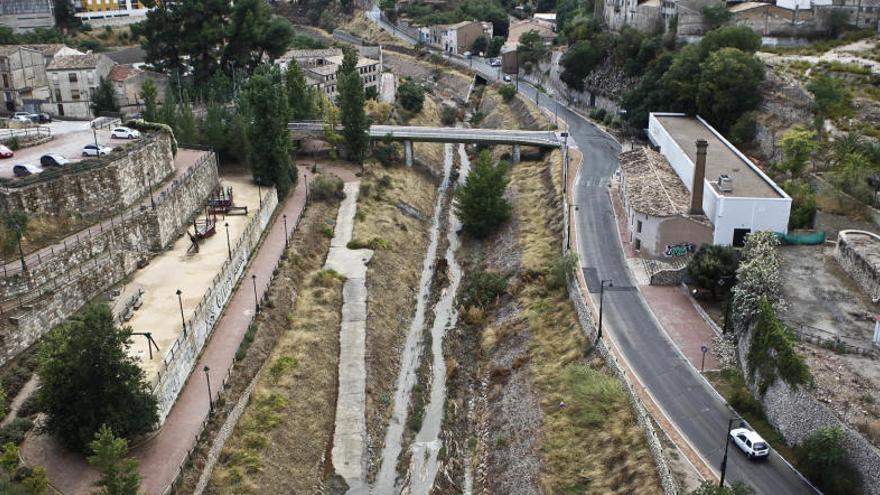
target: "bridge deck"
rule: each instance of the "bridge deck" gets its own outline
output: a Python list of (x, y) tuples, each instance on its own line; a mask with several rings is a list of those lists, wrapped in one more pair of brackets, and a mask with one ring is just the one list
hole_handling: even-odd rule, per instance
[[(386, 138), (397, 141), (442, 142), (460, 143), (513, 144), (543, 147), (563, 147), (563, 141), (555, 131), (537, 131), (490, 129), (481, 129), (437, 127), (379, 125), (372, 125), (369, 132), (371, 139), (376, 140)], [(318, 122), (290, 122), (287, 127), (296, 134), (311, 135), (323, 133), (323, 124)]]

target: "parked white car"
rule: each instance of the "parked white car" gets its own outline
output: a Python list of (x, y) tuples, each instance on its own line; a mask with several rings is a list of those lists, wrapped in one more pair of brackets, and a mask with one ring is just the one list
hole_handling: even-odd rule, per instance
[(494, 58), (490, 60), (490, 66), (495, 67), (500, 67), (502, 64), (502, 62), (500, 58)]
[(766, 457), (769, 455), (769, 446), (763, 438), (755, 432), (746, 428), (737, 428), (730, 431), (730, 437), (739, 448), (751, 459)]
[(19, 122), (24, 122), (28, 123), (32, 122), (30, 115), (28, 112), (17, 112), (13, 115), (11, 120)]
[(119, 139), (137, 139), (141, 136), (139, 131), (125, 127), (117, 127), (111, 130), (111, 137)]
[(83, 147), (82, 152), (82, 156), (102, 156), (108, 154), (112, 151), (112, 148), (105, 146), (93, 144), (88, 144)]

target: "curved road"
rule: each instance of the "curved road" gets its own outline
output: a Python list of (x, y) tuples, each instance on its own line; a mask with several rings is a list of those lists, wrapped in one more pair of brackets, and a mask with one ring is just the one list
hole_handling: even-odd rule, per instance
[[(542, 107), (555, 112), (568, 124), (571, 137), (583, 155), (583, 165), (574, 185), (575, 209), (573, 217), (578, 233), (576, 241), (581, 265), (591, 293), (595, 299), (600, 279), (613, 279), (616, 290), (606, 291), (604, 315), (606, 326), (606, 337), (612, 338), (639, 379), (658, 405), (697, 451), (715, 470), (719, 469), (725, 446), (725, 430), (734, 412), (678, 351), (653, 316), (631, 278), (624, 256), (608, 192), (610, 177), (618, 167), (619, 144), (580, 115), (542, 94), (539, 101)], [(726, 480), (740, 480), (753, 487), (758, 494), (780, 495), (814, 493), (814, 489), (774, 451), (767, 461), (750, 462), (735, 446), (731, 445), (728, 460)], [(497, 80), (500, 74), (498, 70), (479, 61), (448, 57), (450, 61), (472, 68), (489, 80)], [(519, 91), (534, 101), (538, 90), (520, 80)], [(375, 9), (369, 16), (391, 33), (390, 25), (380, 20)]]

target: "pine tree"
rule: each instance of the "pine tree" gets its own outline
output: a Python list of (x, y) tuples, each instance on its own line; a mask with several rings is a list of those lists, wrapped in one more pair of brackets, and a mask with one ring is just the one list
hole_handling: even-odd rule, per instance
[(158, 116), (158, 121), (167, 125), (171, 128), (176, 136), (178, 133), (178, 127), (176, 107), (177, 107), (173, 89), (169, 87), (166, 90), (163, 104)]
[(299, 120), (308, 119), (314, 117), (316, 113), (314, 94), (307, 85), (303, 72), (295, 60), (291, 60), (287, 68), (285, 75), (285, 85), (288, 99), (288, 103), (291, 113), (291, 120)]
[(362, 165), (369, 145), (369, 138), (368, 131), (371, 123), (364, 109), (365, 97), (363, 83), (357, 70), (357, 52), (352, 49), (346, 49), (342, 64), (337, 72), (337, 83), (338, 93), (337, 100), (340, 112), (340, 118), (343, 128), (343, 135), (348, 148), (350, 160)]
[(177, 118), (177, 127), (178, 129), (176, 138), (183, 143), (195, 144), (198, 139), (198, 133), (196, 121), (192, 107), (188, 101), (184, 101), (183, 104), (178, 107)]
[(489, 151), (484, 149), (480, 154), (464, 184), (457, 189), (455, 195), (455, 212), (462, 223), (464, 231), (472, 236), (480, 238), (485, 237), (492, 233), (511, 216), (511, 205), (504, 197), (507, 181), (505, 176), (507, 168), (505, 164), (494, 162)]
[(122, 438), (117, 438), (109, 427), (103, 425), (88, 446), (94, 454), (88, 458), (88, 462), (100, 471), (102, 476), (94, 485), (101, 487), (100, 494), (105, 495), (137, 495), (140, 485), (140, 476), (138, 472), (138, 462), (131, 458), (125, 457), (128, 450), (128, 442)]
[(289, 115), (288, 101), (282, 75), (279, 69), (273, 66), (261, 66), (249, 80), (245, 89), (245, 97), (250, 108), (253, 123), (248, 128), (249, 153), (248, 160), (254, 178), (258, 183), (274, 185), (277, 189), (280, 199), (287, 195), (296, 176), (291, 157), (292, 143), (290, 133), (287, 127)]
[(156, 86), (152, 79), (146, 79), (141, 86), (141, 92), (140, 96), (144, 104), (143, 119), (149, 122), (157, 122), (159, 117), (158, 102), (158, 91)]
[(118, 113), (120, 108), (116, 98), (112, 83), (108, 80), (102, 77), (99, 82), (99, 84), (92, 101), (92, 108), (94, 115), (98, 115), (103, 112), (111, 112)]
[(37, 397), (47, 416), (45, 428), (73, 450), (83, 452), (102, 425), (106, 425), (125, 438), (133, 438), (151, 431), (157, 422), (157, 400), (150, 390), (143, 371), (136, 358), (130, 355), (128, 350), (131, 344), (131, 328), (115, 328), (112, 312), (107, 304), (93, 304), (85, 307), (78, 316), (70, 319), (48, 335), (40, 351), (39, 375), (41, 384)]

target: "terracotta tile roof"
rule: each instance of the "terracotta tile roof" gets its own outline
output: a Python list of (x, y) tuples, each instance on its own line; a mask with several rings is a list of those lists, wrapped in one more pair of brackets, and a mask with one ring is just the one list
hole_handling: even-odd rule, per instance
[(101, 54), (89, 53), (91, 54), (75, 55), (70, 55), (55, 57), (47, 67), (47, 70), (83, 69), (88, 68), (96, 68), (100, 55)]
[(120, 66), (114, 66), (108, 76), (111, 81), (119, 82), (123, 82), (127, 79), (134, 76), (139, 75), (144, 73), (144, 71), (140, 69), (132, 67)]
[(648, 148), (640, 148), (630, 151), (625, 151), (619, 155), (620, 166), (622, 171), (625, 185), (624, 191), (628, 204), (639, 212), (654, 216), (670, 216), (686, 214), (689, 208), (690, 198), (690, 193), (663, 155)]

